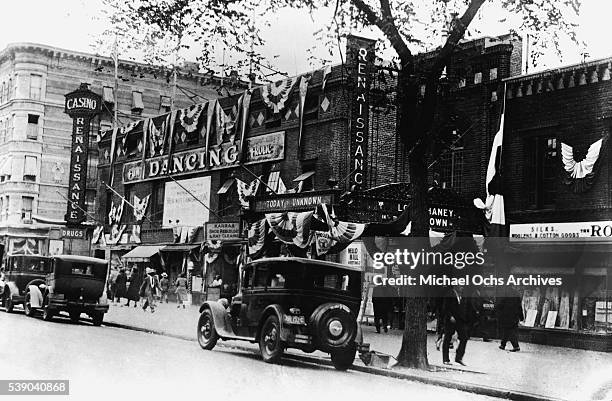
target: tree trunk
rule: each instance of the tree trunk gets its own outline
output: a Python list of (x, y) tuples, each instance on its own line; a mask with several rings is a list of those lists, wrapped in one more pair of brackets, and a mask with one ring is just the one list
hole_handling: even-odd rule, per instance
[[(427, 333), (426, 329), (427, 317), (427, 299), (423, 293), (405, 293), (405, 327), (402, 342), (402, 346), (397, 358), (399, 365), (421, 369), (428, 369), (427, 346)], [(426, 146), (421, 141), (409, 155), (409, 165), (412, 189), (411, 214), (411, 233), (417, 249), (429, 249), (428, 197), (427, 193), (428, 187), (427, 181)], [(408, 287), (406, 291), (412, 291)]]

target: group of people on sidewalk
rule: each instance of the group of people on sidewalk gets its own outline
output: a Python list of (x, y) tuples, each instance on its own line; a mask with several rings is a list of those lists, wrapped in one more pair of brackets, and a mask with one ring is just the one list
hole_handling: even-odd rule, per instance
[[(144, 312), (148, 308), (153, 314), (157, 305), (157, 300), (168, 303), (168, 294), (170, 290), (170, 283), (167, 273), (162, 273), (160, 278), (155, 270), (149, 267), (145, 267), (145, 276), (141, 278), (139, 274), (138, 268), (135, 264), (132, 268), (129, 278), (124, 268), (111, 272), (108, 282), (108, 298), (122, 306), (130, 306), (131, 300), (136, 308), (140, 302)], [(177, 278), (175, 285), (175, 292), (177, 299), (177, 308), (184, 307), (187, 300), (187, 279), (184, 273)], [(120, 302), (123, 297), (127, 300), (125, 305)]]
[[(482, 299), (477, 289), (468, 292), (464, 287), (458, 286), (448, 289), (444, 297), (438, 299), (438, 320), (436, 348), (439, 349), (442, 343), (442, 358), (444, 364), (451, 364), (449, 352), (454, 334), (457, 334), (458, 344), (455, 354), (455, 363), (466, 366), (463, 360), (465, 353), (468, 339), (480, 329), (484, 341), (488, 341), (486, 333), (482, 330), (484, 314), (483, 315)], [(500, 349), (504, 350), (508, 341), (512, 344), (511, 352), (517, 352), (521, 350), (518, 341), (518, 323), (524, 319), (520, 297), (517, 291), (511, 287), (505, 287), (504, 291), (497, 296), (495, 307), (501, 338)]]

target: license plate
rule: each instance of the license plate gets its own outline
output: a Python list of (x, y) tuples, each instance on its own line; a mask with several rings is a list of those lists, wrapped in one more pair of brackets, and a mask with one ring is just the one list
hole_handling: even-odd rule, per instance
[(284, 315), (284, 322), (288, 324), (305, 325), (305, 320), (304, 316), (300, 316)]

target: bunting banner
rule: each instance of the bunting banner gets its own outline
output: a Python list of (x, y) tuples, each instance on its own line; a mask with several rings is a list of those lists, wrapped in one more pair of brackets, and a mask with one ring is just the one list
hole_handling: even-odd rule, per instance
[(200, 104), (194, 105), (186, 109), (180, 110), (180, 114), (179, 121), (181, 125), (187, 133), (191, 133), (196, 131), (199, 121), (200, 116), (206, 106), (205, 102)]
[(145, 216), (148, 204), (150, 198), (150, 194), (141, 199), (141, 198), (134, 194), (133, 204), (134, 208), (133, 209), (133, 214), (136, 222), (141, 222)]
[(265, 215), (266, 219), (271, 230), (281, 242), (286, 243), (292, 243), (297, 234), (297, 231), (294, 224), (292, 220), (292, 214), (284, 212), (282, 213), (270, 213)]
[(580, 161), (575, 160), (573, 147), (565, 143), (561, 142), (561, 152), (564, 169), (566, 173), (566, 177), (564, 183), (570, 187), (574, 193), (584, 193), (592, 187), (596, 172), (598, 171), (600, 156), (607, 143), (608, 135), (592, 143), (589, 147), (586, 156)]
[(210, 140), (213, 128), (213, 120), (216, 116), (218, 104), (218, 100), (214, 99), (211, 105), (210, 102), (207, 112), (206, 132), (205, 145), (205, 153), (208, 154), (208, 148), (210, 144)]
[(149, 139), (149, 152), (151, 158), (157, 155), (163, 155), (167, 138), (167, 134), (168, 114), (159, 118), (152, 118), (148, 120), (149, 123), (148, 127)]
[(259, 179), (255, 179), (248, 185), (244, 182), (239, 179), (236, 179), (238, 196), (240, 203), (243, 208), (249, 208), (249, 204), (248, 197), (255, 196), (257, 193), (260, 183), (261, 177), (260, 175)]
[(201, 125), (200, 133), (200, 137), (203, 139), (207, 139), (207, 133), (209, 128), (208, 125), (208, 116), (211, 114), (210, 109), (210, 102), (207, 102), (203, 104), (203, 110), (200, 115), (200, 119), (204, 122)]
[(329, 227), (329, 231), (332, 239), (341, 243), (349, 243), (355, 240), (361, 236), (365, 230), (366, 224), (361, 223), (345, 222), (332, 218), (333, 214), (333, 208), (332, 211), (332, 215), (330, 216), (326, 204), (321, 204), (322, 208)]
[(303, 127), (303, 119), (305, 102), (307, 94), (308, 86), (310, 80), (312, 76), (309, 73), (308, 75), (304, 75), (300, 78), (299, 89), (299, 93), (300, 97), (299, 102), (299, 124), (298, 147), (298, 152), (300, 152), (301, 146)]
[[(122, 147), (122, 153), (128, 155), (135, 153), (139, 153), (143, 151), (143, 140), (142, 131), (144, 128), (144, 121), (137, 121), (120, 128), (119, 132), (123, 135), (121, 143)], [(140, 130), (137, 129), (140, 124), (142, 129)]]
[(111, 232), (110, 232), (108, 241), (106, 241), (108, 245), (115, 245), (118, 243), (122, 236), (126, 228), (126, 225), (115, 225), (111, 226)]
[(286, 79), (267, 85), (261, 87), (261, 93), (262, 99), (269, 109), (270, 108), (275, 115), (284, 109), (286, 101), (288, 100), (291, 90), (297, 81), (297, 77), (291, 77)]
[(137, 224), (133, 224), (135, 225), (132, 225), (132, 230), (129, 238), (129, 242), (135, 244), (140, 244), (141, 242), (141, 225)]
[(115, 225), (120, 223), (124, 207), (124, 203), (125, 201), (123, 198), (120, 203), (118, 205), (111, 201), (112, 203), (108, 216), (110, 225)]
[(248, 242), (249, 250), (248, 248), (249, 255), (253, 255), (257, 253), (261, 250), (264, 245), (265, 239), (267, 232), (267, 222), (265, 218), (264, 218), (253, 223), (249, 226), (248, 233)]
[(91, 244), (94, 245), (98, 243), (103, 236), (103, 228), (105, 228), (101, 225), (99, 225), (95, 227), (92, 234)]

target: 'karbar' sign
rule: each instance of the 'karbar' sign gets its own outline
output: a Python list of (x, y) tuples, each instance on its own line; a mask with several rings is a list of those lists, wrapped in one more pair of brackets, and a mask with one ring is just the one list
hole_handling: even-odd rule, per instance
[(77, 90), (65, 95), (65, 112), (73, 118), (72, 144), (71, 151), (71, 161), (69, 171), (69, 186), (67, 212), (65, 218), (68, 226), (75, 226), (81, 223), (85, 220), (85, 211), (86, 205), (85, 201), (86, 187), (88, 153), (89, 135), (91, 120), (100, 110), (101, 104), (101, 97), (88, 89), (88, 85), (83, 83)]
[(369, 104), (369, 92), (372, 70), (374, 66), (375, 54), (374, 49), (375, 41), (350, 35), (347, 41), (347, 63), (351, 71), (351, 100), (352, 104), (350, 122), (350, 151), (349, 168), (351, 172), (350, 179), (350, 188), (354, 191), (359, 191), (363, 188), (366, 178), (366, 167), (368, 154)]

